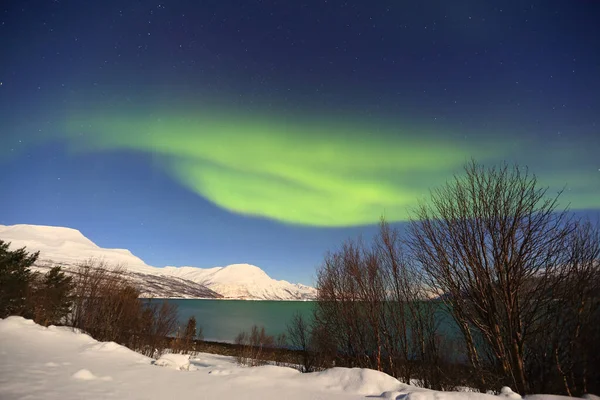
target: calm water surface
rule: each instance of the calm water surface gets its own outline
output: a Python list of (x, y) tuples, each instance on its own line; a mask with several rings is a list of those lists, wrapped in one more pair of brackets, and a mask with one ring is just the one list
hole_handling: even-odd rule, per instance
[(237, 334), (243, 330), (249, 331), (252, 325), (264, 326), (268, 334), (275, 335), (287, 332), (287, 324), (293, 316), (295, 312), (299, 312), (308, 319), (312, 318), (313, 302), (306, 301), (255, 301), (233, 300), (211, 300), (179, 299), (177, 300), (168, 300), (168, 302), (177, 305), (180, 318), (180, 324), (184, 325), (190, 316), (195, 316), (198, 326), (202, 326), (204, 338), (209, 340), (233, 342)]
[[(253, 325), (264, 326), (267, 334), (276, 336), (281, 333), (287, 333), (287, 325), (296, 312), (300, 312), (308, 321), (312, 321), (312, 313), (316, 303), (308, 301), (262, 301), (178, 299), (165, 301), (177, 305), (179, 314), (179, 322), (183, 327), (191, 315), (195, 316), (198, 326), (202, 327), (205, 340), (228, 342), (233, 342), (237, 334), (243, 331), (249, 331)], [(440, 309), (436, 314), (438, 332), (448, 338), (456, 338), (460, 336), (458, 328), (447, 313)]]

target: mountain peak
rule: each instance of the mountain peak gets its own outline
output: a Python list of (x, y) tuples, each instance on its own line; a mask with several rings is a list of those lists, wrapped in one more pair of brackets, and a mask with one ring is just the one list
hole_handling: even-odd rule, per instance
[(230, 276), (233, 278), (237, 278), (237, 280), (253, 278), (268, 278), (270, 279), (266, 272), (260, 268), (254, 265), (248, 264), (232, 264), (221, 268), (221, 269), (216, 272), (221, 276)]

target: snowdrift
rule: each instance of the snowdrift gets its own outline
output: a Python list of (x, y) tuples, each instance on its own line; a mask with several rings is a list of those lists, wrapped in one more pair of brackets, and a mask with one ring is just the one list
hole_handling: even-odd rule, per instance
[[(367, 398), (429, 400), (445, 400), (460, 399), (479, 400), (504, 398), (521, 399), (507, 387), (499, 396), (473, 393), (430, 391), (403, 384), (389, 375), (368, 369), (335, 368), (317, 373), (303, 374), (291, 368), (268, 366), (252, 368), (237, 366), (231, 357), (200, 353), (197, 357), (168, 354), (157, 360), (150, 359), (112, 342), (100, 343), (85, 334), (61, 327), (43, 327), (21, 317), (10, 317), (0, 321), (0, 354), (3, 361), (0, 365), (0, 398), (6, 400), (27, 398), (52, 400), (117, 398), (122, 399), (173, 399), (177, 398), (218, 399), (242, 398), (271, 400), (280, 399), (298, 400), (311, 399), (362, 399)], [(567, 397), (536, 395), (527, 398), (539, 400), (559, 400)]]

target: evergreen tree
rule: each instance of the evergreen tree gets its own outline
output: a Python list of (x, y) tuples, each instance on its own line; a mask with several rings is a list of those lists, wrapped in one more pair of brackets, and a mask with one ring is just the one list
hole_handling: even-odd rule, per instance
[(62, 272), (61, 267), (57, 266), (52, 268), (44, 275), (32, 296), (34, 313), (34, 317), (37, 322), (43, 325), (56, 324), (60, 324), (71, 311), (73, 302), (72, 298), (73, 278)]
[(21, 315), (26, 311), (28, 287), (32, 276), (30, 268), (36, 261), (40, 252), (32, 253), (25, 252), (25, 248), (12, 251), (9, 250), (9, 243), (0, 240), (0, 318), (4, 318), (11, 315)]
[(187, 341), (191, 341), (195, 339), (196, 335), (196, 320), (194, 316), (191, 316), (188, 320), (184, 335), (184, 337)]
[(183, 336), (183, 341), (182, 345), (183, 347), (182, 351), (189, 353), (195, 351), (195, 346), (194, 341), (196, 337), (196, 320), (194, 316), (190, 316), (187, 322), (186, 328), (185, 328)]

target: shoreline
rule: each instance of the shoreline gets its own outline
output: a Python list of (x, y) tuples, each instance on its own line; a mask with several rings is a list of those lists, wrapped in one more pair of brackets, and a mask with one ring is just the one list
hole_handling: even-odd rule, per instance
[(144, 300), (206, 300), (231, 301), (261, 301), (268, 302), (266, 301), (281, 302), (314, 302), (318, 300), (314, 299), (254, 299), (232, 298), (205, 298), (195, 297), (191, 298), (185, 297), (139, 297), (139, 299)]

